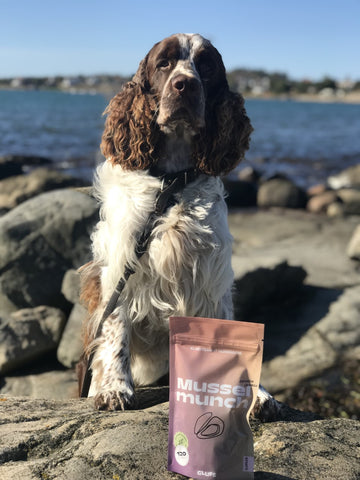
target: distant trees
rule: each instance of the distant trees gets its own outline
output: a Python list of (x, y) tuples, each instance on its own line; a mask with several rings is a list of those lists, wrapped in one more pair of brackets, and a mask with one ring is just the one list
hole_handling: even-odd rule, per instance
[(329, 88), (335, 90), (337, 87), (337, 83), (335, 80), (328, 76), (325, 76), (321, 81), (315, 84), (316, 87), (318, 91), (320, 91), (326, 88)]

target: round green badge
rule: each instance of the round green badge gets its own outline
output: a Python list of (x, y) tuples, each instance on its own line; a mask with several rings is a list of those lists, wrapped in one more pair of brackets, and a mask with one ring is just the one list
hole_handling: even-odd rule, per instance
[(181, 432), (177, 432), (174, 436), (174, 443), (175, 447), (180, 445), (185, 447), (188, 448), (188, 440), (185, 434)]

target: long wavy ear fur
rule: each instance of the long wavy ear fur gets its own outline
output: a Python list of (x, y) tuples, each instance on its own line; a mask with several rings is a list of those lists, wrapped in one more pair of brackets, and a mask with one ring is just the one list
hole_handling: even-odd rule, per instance
[(244, 107), (244, 100), (241, 94), (230, 92), (227, 85), (218, 96), (215, 102), (207, 108), (206, 119), (206, 127), (205, 131), (196, 147), (195, 157), (198, 169), (204, 173), (215, 176), (228, 174), (242, 160), (246, 151), (249, 147), (250, 135), (253, 129)]
[(107, 117), (101, 144), (101, 149), (104, 156), (114, 164), (119, 164), (125, 169), (130, 170), (147, 169), (152, 165), (159, 134), (159, 130), (155, 118), (157, 103), (155, 97), (149, 91), (145, 74), (146, 57), (141, 63), (133, 81), (127, 83), (120, 92), (110, 102), (104, 113)]

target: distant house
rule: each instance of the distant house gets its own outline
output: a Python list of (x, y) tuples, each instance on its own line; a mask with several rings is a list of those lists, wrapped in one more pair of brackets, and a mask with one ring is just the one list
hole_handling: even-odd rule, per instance
[(76, 86), (80, 84), (81, 81), (79, 77), (66, 77), (62, 80), (61, 84), (61, 88), (66, 89), (68, 89)]
[(13, 88), (20, 88), (24, 86), (25, 86), (25, 82), (24, 78), (22, 78), (18, 77), (20, 78), (15, 78), (11, 80), (10, 86)]

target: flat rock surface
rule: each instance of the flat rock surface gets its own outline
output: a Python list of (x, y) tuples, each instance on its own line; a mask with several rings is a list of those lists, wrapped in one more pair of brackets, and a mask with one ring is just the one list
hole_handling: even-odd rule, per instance
[(248, 210), (232, 211), (229, 215), (229, 222), (230, 230), (234, 238), (234, 253), (240, 263), (242, 258), (249, 262), (253, 259), (259, 264), (259, 258), (270, 257), (288, 261), (289, 265), (302, 266), (307, 272), (306, 282), (311, 285), (330, 288), (342, 288), (360, 283), (358, 264), (349, 259), (347, 255), (347, 246), (359, 221), (359, 217), (329, 218), (324, 215), (313, 214), (300, 210), (275, 209), (267, 210)]
[[(168, 403), (159, 404), (142, 410), (123, 412), (98, 412), (93, 409), (92, 400), (70, 401), (31, 400), (22, 398), (2, 397), (0, 403), (0, 476), (1, 480), (28, 479), (70, 480), (107, 479), (161, 480), (185, 478), (167, 471)], [(318, 479), (337, 480), (341, 479), (356, 480), (360, 476), (359, 435), (359, 422), (343, 419), (314, 421), (312, 415), (288, 409), (286, 421), (264, 424), (252, 422), (255, 445), (255, 480), (265, 479), (304, 480)], [(156, 394), (158, 399), (166, 399), (167, 389), (159, 389)], [(144, 406), (152, 402), (147, 396), (147, 391), (143, 392)]]

